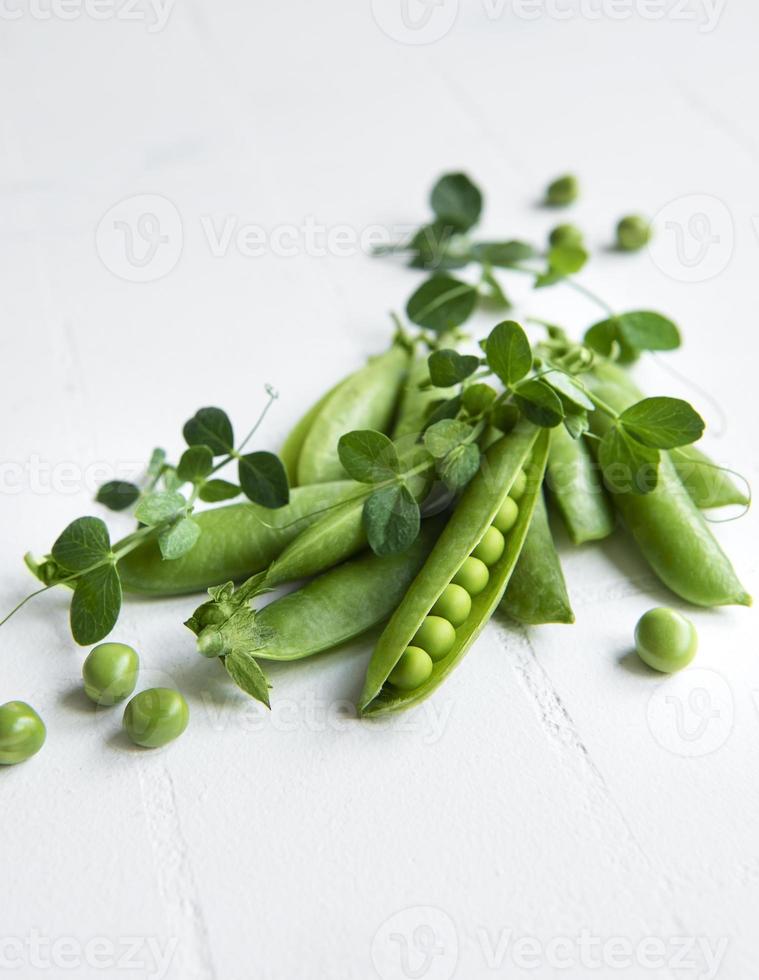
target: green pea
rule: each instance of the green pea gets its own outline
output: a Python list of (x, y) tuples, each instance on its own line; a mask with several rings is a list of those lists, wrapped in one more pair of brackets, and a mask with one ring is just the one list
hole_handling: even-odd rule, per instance
[(447, 620), (455, 627), (462, 625), (467, 619), (471, 611), (471, 599), (469, 594), (462, 586), (455, 584), (448, 584), (430, 610), (431, 615), (442, 617)]
[(165, 745), (181, 735), (186, 729), (189, 719), (189, 709), (186, 701), (180, 692), (166, 688), (154, 688), (140, 692), (128, 704), (124, 712), (123, 725), (126, 732), (134, 743), (144, 747), (153, 748)]
[(396, 687), (402, 690), (412, 690), (423, 684), (431, 675), (433, 667), (433, 661), (425, 650), (414, 646), (410, 646), (405, 649), (398, 662), (388, 676), (388, 681)]
[(451, 650), (455, 641), (455, 629), (447, 619), (431, 615), (426, 617), (414, 637), (412, 643), (414, 648), (419, 648), (427, 652), (434, 663), (443, 659)]
[(35, 755), (43, 746), (46, 736), (46, 728), (41, 718), (31, 706), (22, 701), (12, 701), (0, 706), (0, 765), (10, 765), (23, 762)]
[(619, 221), (616, 228), (616, 239), (617, 247), (624, 251), (637, 251), (644, 247), (650, 240), (652, 233), (651, 227), (648, 221), (640, 215), (628, 215)]
[(696, 653), (698, 640), (696, 631), (692, 622), (673, 609), (659, 606), (648, 611), (638, 621), (635, 631), (635, 645), (639, 656), (647, 665), (658, 671), (672, 673), (688, 665), (693, 659)]
[(487, 565), (478, 558), (469, 556), (465, 559), (452, 581), (466, 590), (470, 596), (475, 596), (481, 593), (487, 585), (489, 580), (489, 573)]
[(571, 224), (560, 224), (551, 231), (549, 237), (549, 244), (553, 247), (569, 246), (582, 247), (583, 243), (583, 234), (577, 227)]
[(574, 202), (577, 198), (579, 194), (579, 185), (576, 177), (572, 175), (565, 175), (556, 179), (550, 183), (546, 191), (546, 203), (552, 206), (565, 206)]
[(509, 497), (518, 502), (524, 495), (527, 485), (527, 476), (523, 469), (520, 469), (515, 478), (509, 493)]
[(472, 556), (482, 561), (488, 566), (494, 565), (502, 556), (505, 546), (505, 540), (501, 531), (495, 526), (491, 526), (487, 530), (478, 544), (472, 552)]
[(502, 535), (508, 533), (514, 526), (518, 518), (519, 510), (517, 503), (511, 496), (507, 496), (493, 520), (493, 527), (499, 531)]
[(131, 695), (136, 687), (139, 670), (139, 658), (135, 650), (126, 644), (109, 642), (98, 645), (90, 652), (83, 665), (82, 672), (86, 694), (94, 703), (105, 706), (111, 706)]

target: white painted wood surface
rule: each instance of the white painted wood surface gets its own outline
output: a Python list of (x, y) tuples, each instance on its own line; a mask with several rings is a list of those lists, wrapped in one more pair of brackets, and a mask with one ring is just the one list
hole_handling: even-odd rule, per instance
[[(222, 404), (242, 426), (259, 410), (265, 381), (282, 391), (263, 438), (272, 449), (309, 401), (386, 342), (388, 309), (401, 306), (417, 280), (403, 267), (369, 259), (356, 244), (374, 226), (393, 231), (425, 217), (424, 196), (440, 170), (465, 167), (487, 189), (486, 234), (543, 236), (554, 218), (534, 205), (545, 181), (566, 168), (580, 172), (586, 192), (574, 213), (600, 251), (584, 279), (617, 305), (662, 308), (682, 325), (688, 343), (665, 362), (708, 389), (729, 422), (653, 360), (639, 370), (649, 391), (680, 393), (700, 404), (717, 432), (705, 439), (713, 454), (756, 479), (756, 297), (759, 135), (755, 104), (757, 11), (748, 2), (527, 2), (335, 0), (328, 4), (177, 1), (167, 7), (3, 0), (0, 16), (0, 78), (3, 94), (0, 202), (2, 463), (0, 605), (9, 608), (31, 583), (20, 562), (24, 550), (42, 552), (69, 519), (94, 510), (92, 489), (108, 472), (132, 472), (156, 442), (178, 451), (178, 424), (201, 404)], [(268, 715), (234, 692), (214, 664), (198, 659), (182, 622), (193, 601), (128, 602), (116, 634), (143, 654), (143, 683), (175, 683), (191, 700), (192, 724), (183, 740), (157, 753), (130, 751), (119, 734), (120, 711), (92, 711), (78, 689), (82, 653), (67, 636), (64, 595), (46, 595), (0, 630), (0, 701), (22, 697), (48, 721), (49, 743), (32, 763), (0, 772), (0, 973), (21, 977), (168, 977), (172, 980), (559, 977), (748, 978), (756, 974), (759, 898), (759, 677), (755, 616), (749, 610), (693, 611), (703, 647), (692, 670), (668, 681), (644, 673), (627, 657), (634, 620), (650, 604), (671, 601), (625, 544), (563, 551), (578, 624), (525, 631), (492, 624), (446, 686), (419, 712), (382, 727), (350, 718), (370, 646), (274, 673), (274, 710)], [(652, 252), (624, 259), (603, 251), (615, 219), (629, 209), (657, 215), (659, 236)], [(145, 211), (158, 214), (164, 236), (152, 262), (130, 266), (112, 221), (132, 223)], [(750, 518), (717, 529), (749, 589), (757, 593), (756, 522)], [(597, 311), (565, 289), (530, 297), (514, 282), (527, 311), (585, 326)], [(248, 254), (238, 233), (263, 228), (263, 255)]]

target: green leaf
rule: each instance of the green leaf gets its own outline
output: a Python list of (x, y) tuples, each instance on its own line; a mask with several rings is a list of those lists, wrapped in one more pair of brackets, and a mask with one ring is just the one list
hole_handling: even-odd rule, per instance
[(548, 251), (548, 264), (550, 270), (563, 276), (571, 275), (580, 271), (588, 260), (588, 253), (581, 245), (567, 243), (554, 246)]
[(69, 524), (55, 542), (52, 548), (52, 555), (57, 564), (70, 571), (83, 571), (109, 557), (111, 550), (109, 534), (106, 525), (99, 517), (82, 517)]
[(376, 490), (368, 497), (363, 510), (363, 522), (371, 548), (378, 556), (402, 552), (412, 544), (418, 535), (420, 524), (420, 514), (418, 505), (406, 485), (397, 484)]
[(408, 245), (415, 253), (411, 265), (416, 268), (431, 269), (458, 268), (467, 265), (470, 260), (466, 248), (466, 243), (450, 224), (440, 221), (435, 221), (418, 229)]
[(441, 274), (430, 278), (417, 289), (407, 303), (406, 311), (411, 321), (419, 325), (441, 333), (459, 326), (469, 318), (474, 310), (477, 299), (477, 291), (475, 287), (447, 275)]
[(550, 370), (541, 375), (541, 379), (552, 387), (559, 395), (562, 401), (579, 408), (593, 411), (595, 404), (589, 396), (585, 387), (579, 379), (557, 370)]
[(465, 173), (451, 173), (441, 177), (433, 187), (430, 198), (431, 207), (438, 220), (453, 226), (461, 231), (466, 231), (476, 224), (480, 216), (483, 202), (481, 192)]
[(357, 430), (343, 435), (338, 442), (338, 453), (340, 460), (348, 475), (359, 482), (371, 484), (383, 482), (398, 475), (400, 471), (400, 463), (396, 449), (391, 440), (385, 434), (372, 430)]
[(285, 468), (278, 456), (272, 452), (258, 451), (239, 457), (238, 478), (244, 494), (253, 502), (268, 508), (275, 509), (286, 505), (289, 500), (289, 485)]
[(166, 451), (159, 447), (153, 450), (147, 467), (146, 474), (148, 480), (153, 480), (157, 479), (161, 472), (166, 460)]
[(110, 633), (117, 621), (121, 607), (122, 593), (120, 579), (116, 568), (110, 563), (83, 574), (77, 581), (70, 609), (70, 624), (73, 637), (78, 644), (85, 646), (97, 643)]
[(514, 389), (514, 393), (517, 403), (526, 417), (535, 424), (544, 427), (550, 428), (558, 426), (562, 422), (565, 413), (560, 399), (550, 386), (537, 379), (529, 379), (518, 384)]
[(139, 522), (148, 526), (155, 526), (174, 518), (185, 511), (187, 502), (183, 495), (175, 491), (167, 490), (163, 491), (156, 491), (145, 495), (138, 505), (135, 511), (135, 517)]
[(426, 429), (423, 439), (424, 446), (433, 457), (442, 458), (452, 450), (471, 439), (472, 433), (471, 427), (465, 423), (457, 420), (448, 419), (439, 421)]
[(232, 499), (242, 492), (241, 486), (222, 479), (212, 479), (201, 486), (199, 493), (199, 498), (206, 503), (219, 502)]
[(526, 335), (522, 327), (514, 321), (505, 321), (495, 326), (487, 339), (486, 352), (488, 364), (505, 386), (510, 387), (526, 376), (532, 365), (532, 351)]
[(474, 258), (481, 263), (497, 267), (507, 268), (536, 256), (536, 251), (533, 246), (521, 241), (514, 240), (503, 242), (481, 242), (472, 246), (471, 253)]
[(615, 319), (606, 319), (595, 324), (586, 330), (584, 337), (584, 343), (593, 350), (605, 356), (609, 356), (612, 350), (613, 344), (617, 336), (617, 323)]
[(576, 439), (580, 437), (589, 430), (589, 421), (587, 411), (582, 410), (578, 412), (568, 412), (564, 419), (564, 425), (567, 431), (572, 438)]
[(463, 399), (461, 395), (457, 395), (450, 399), (435, 402), (425, 422), (425, 429), (429, 427), (442, 419), (453, 418), (457, 415), (461, 408)]
[(115, 511), (122, 511), (131, 506), (141, 496), (139, 487), (128, 481), (115, 480), (107, 482), (100, 487), (96, 495), (96, 501)]
[(613, 492), (645, 494), (655, 489), (658, 479), (659, 452), (642, 444), (628, 435), (625, 431), (615, 425), (606, 433), (599, 447), (599, 461), (603, 470), (606, 484)]
[(625, 431), (641, 443), (652, 448), (669, 449), (691, 444), (701, 438), (705, 427), (704, 421), (688, 402), (681, 399), (661, 396), (643, 399), (623, 412), (618, 421)]
[(507, 310), (512, 308), (512, 304), (501, 285), (492, 272), (489, 266), (484, 266), (482, 273), (482, 278), (479, 290), (481, 304), (484, 308), (494, 310)]
[(265, 675), (252, 654), (236, 651), (224, 657), (224, 665), (230, 677), (239, 688), (256, 700), (262, 703), (268, 708), (270, 707), (269, 694), (269, 685)]
[(462, 381), (476, 371), (480, 364), (480, 359), (472, 355), (462, 355), (451, 349), (443, 349), (432, 352), (428, 359), (430, 378), (433, 385), (437, 387), (450, 387)]
[(213, 456), (210, 449), (204, 445), (196, 445), (189, 448), (184, 452), (177, 467), (177, 475), (182, 481), (195, 483), (205, 478), (213, 468)]
[(478, 446), (472, 443), (458, 446), (445, 456), (438, 467), (441, 478), (449, 489), (456, 492), (464, 488), (477, 473), (480, 465), (480, 452)]
[(463, 405), (466, 411), (470, 416), (479, 415), (488, 410), (495, 400), (497, 396), (497, 392), (489, 385), (485, 383), (476, 383), (470, 385), (463, 390), (462, 397)]
[(163, 558), (167, 560), (174, 560), (181, 557), (193, 548), (200, 534), (200, 526), (190, 518), (184, 517), (175, 522), (160, 533), (158, 539), (159, 547)]
[(234, 438), (232, 424), (224, 411), (215, 407), (205, 407), (198, 410), (192, 418), (186, 422), (183, 428), (183, 434), (186, 441), (189, 446), (203, 445), (208, 447), (214, 456), (229, 454), (234, 450)]
[(681, 340), (678, 328), (672, 321), (658, 313), (647, 311), (635, 311), (627, 313), (623, 313), (599, 322), (590, 327), (585, 335), (585, 343), (605, 356), (610, 354), (613, 341), (617, 341), (622, 349), (634, 352), (641, 351), (672, 350), (680, 346)]

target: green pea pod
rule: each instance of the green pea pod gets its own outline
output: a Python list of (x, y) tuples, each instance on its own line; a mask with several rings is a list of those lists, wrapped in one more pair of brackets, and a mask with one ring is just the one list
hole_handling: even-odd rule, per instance
[(445, 520), (439, 518), (431, 518), (423, 523), (420, 534), (412, 546), (404, 552), (381, 557), (370, 553), (344, 563), (314, 579), (301, 588), (267, 605), (256, 614), (256, 624), (263, 638), (263, 644), (253, 651), (256, 658), (277, 661), (299, 660), (335, 647), (358, 636), (388, 619), (424, 563), (439, 535)]
[[(490, 448), (478, 473), (466, 489), (426, 563), (406, 594), (380, 637), (369, 665), (358, 709), (364, 715), (377, 715), (403, 709), (421, 701), (437, 688), (464, 656), (491, 616), (503, 595), (525, 539), (543, 478), (548, 448), (548, 433), (522, 421), (513, 432), (501, 439)], [(483, 590), (472, 597), (469, 614), (456, 630), (453, 645), (444, 657), (435, 662), (428, 677), (414, 690), (400, 690), (388, 680), (427, 617), (463, 564), (482, 543), (521, 469), (526, 472), (526, 488), (520, 500), (516, 522), (507, 535), (503, 552), (489, 569), (489, 577)]]
[(201, 591), (230, 580), (238, 580), (264, 569), (308, 526), (324, 516), (324, 511), (356, 496), (360, 489), (358, 484), (348, 480), (294, 489), (288, 506), (273, 510), (248, 502), (232, 504), (203, 511), (193, 517), (202, 529), (197, 542), (189, 553), (175, 560), (163, 560), (157, 542), (152, 541), (140, 546), (122, 559), (118, 566), (123, 588), (126, 592), (158, 596), (178, 595)]
[(528, 532), (520, 555), (500, 604), (500, 609), (514, 620), (527, 625), (538, 625), (552, 623), (573, 623), (575, 619), (567, 592), (565, 580), (550, 528), (546, 506), (542, 494), (538, 494)]
[(400, 441), (404, 444), (410, 439), (415, 439), (423, 432), (425, 424), (435, 402), (451, 397), (455, 392), (454, 388), (421, 387), (425, 382), (429, 383), (430, 379), (427, 354), (414, 359), (408, 374), (408, 378), (403, 390), (392, 436), (394, 441)]
[(571, 541), (577, 545), (590, 541), (606, 538), (613, 532), (615, 525), (614, 513), (598, 474), (598, 468), (585, 442), (581, 439), (573, 439), (561, 425), (552, 432), (548, 461), (546, 481), (552, 497), (563, 519)]
[(351, 375), (330, 392), (313, 416), (307, 431), (295, 440), (302, 438), (297, 466), (297, 484), (304, 485), (342, 479), (345, 473), (338, 456), (338, 441), (342, 435), (352, 430), (369, 429), (386, 432), (391, 425), (401, 387), (409, 367), (410, 353), (404, 344), (396, 341), (387, 352), (373, 359), (363, 368)]
[[(660, 457), (658, 483), (654, 490), (646, 494), (612, 492), (614, 503), (643, 555), (660, 579), (676, 594), (694, 604), (708, 607), (729, 604), (751, 605), (751, 599), (739, 581), (729, 560), (718, 544), (693, 500), (683, 486), (669, 456), (663, 452)], [(593, 392), (615, 411), (621, 412), (636, 401), (635, 397), (615, 384), (605, 383), (589, 376), (587, 380)], [(613, 423), (602, 411), (594, 411), (591, 416), (592, 431), (602, 438)]]
[[(749, 498), (735, 483), (727, 471), (713, 462), (707, 455), (694, 446), (684, 446), (670, 452), (670, 456), (680, 479), (696, 505), (701, 509), (719, 508), (724, 506), (735, 505), (748, 506)], [(603, 382), (615, 385), (629, 395), (631, 403), (641, 400), (644, 396), (624, 369), (609, 361), (599, 361), (594, 368), (594, 375)]]
[(290, 486), (295, 487), (297, 483), (298, 462), (305, 439), (315, 420), (327, 402), (346, 380), (344, 378), (320, 398), (298, 421), (287, 436), (279, 452), (279, 456), (286, 470)]

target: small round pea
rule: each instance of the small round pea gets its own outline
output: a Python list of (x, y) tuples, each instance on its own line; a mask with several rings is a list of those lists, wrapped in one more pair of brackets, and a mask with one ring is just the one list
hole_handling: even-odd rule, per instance
[(511, 496), (507, 496), (493, 520), (493, 527), (503, 535), (508, 533), (514, 526), (518, 518), (519, 510), (517, 503)]
[(126, 644), (111, 642), (98, 645), (90, 653), (83, 664), (82, 671), (85, 691), (88, 697), (98, 705), (111, 706), (131, 695), (136, 687), (139, 670), (139, 658), (135, 650)]
[(571, 224), (561, 224), (552, 229), (549, 235), (549, 244), (553, 247), (569, 246), (582, 247), (583, 243), (583, 235), (580, 229)]
[(527, 477), (524, 470), (520, 469), (515, 478), (509, 493), (509, 497), (518, 502), (523, 496), (526, 490), (527, 482)]
[(638, 621), (635, 631), (635, 644), (638, 655), (649, 666), (658, 671), (672, 673), (688, 665), (694, 658), (697, 648), (697, 634), (693, 623), (675, 610), (665, 607), (658, 607), (647, 611)]
[(577, 198), (579, 194), (579, 184), (576, 177), (572, 175), (565, 175), (556, 179), (549, 184), (546, 190), (546, 203), (552, 206), (565, 206), (574, 202)]
[(46, 728), (41, 718), (31, 706), (21, 701), (11, 701), (0, 706), (0, 765), (10, 765), (23, 762), (35, 755), (42, 747), (46, 738)]
[(431, 615), (438, 616), (449, 621), (455, 627), (459, 627), (465, 622), (471, 611), (471, 599), (469, 593), (460, 585), (451, 583), (447, 585), (431, 609)]
[(163, 746), (181, 735), (186, 729), (189, 719), (189, 709), (187, 703), (181, 693), (175, 690), (166, 688), (153, 688), (141, 692), (131, 699), (124, 712), (123, 725), (126, 732), (132, 741), (141, 746), (151, 748)]
[(428, 615), (416, 633), (412, 641), (412, 646), (426, 651), (434, 663), (441, 660), (449, 653), (455, 643), (455, 628), (448, 620), (438, 616)]
[(398, 662), (388, 676), (388, 681), (396, 687), (402, 690), (412, 690), (418, 687), (426, 681), (432, 673), (433, 661), (425, 650), (414, 646), (410, 646), (405, 649)]
[(489, 580), (489, 573), (487, 565), (478, 558), (470, 556), (466, 558), (454, 576), (452, 581), (466, 590), (470, 596), (475, 596), (481, 593), (487, 585)]
[(616, 244), (619, 249), (625, 251), (637, 251), (644, 247), (650, 240), (652, 232), (649, 222), (643, 217), (639, 215), (629, 215), (622, 218), (618, 223), (616, 229)]
[(472, 556), (482, 561), (488, 566), (494, 565), (502, 556), (505, 546), (505, 540), (502, 532), (495, 526), (491, 526), (487, 530), (478, 544), (472, 552)]

